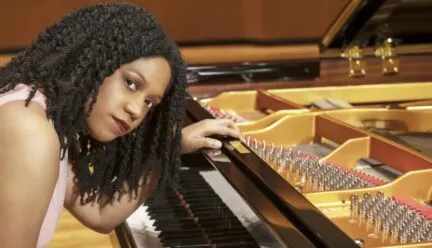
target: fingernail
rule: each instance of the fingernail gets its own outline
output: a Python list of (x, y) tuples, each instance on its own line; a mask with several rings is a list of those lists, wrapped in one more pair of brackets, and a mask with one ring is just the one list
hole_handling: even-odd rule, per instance
[(212, 148), (221, 148), (222, 147), (222, 143), (219, 141), (213, 141), (211, 145)]

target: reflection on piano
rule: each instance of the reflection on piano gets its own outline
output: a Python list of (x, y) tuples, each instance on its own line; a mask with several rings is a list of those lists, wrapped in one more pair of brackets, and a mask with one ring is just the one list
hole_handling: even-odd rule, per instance
[(283, 247), (271, 236), (270, 232), (248, 206), (219, 173), (212, 170), (204, 170), (184, 167), (180, 173), (180, 186), (184, 194), (167, 187), (158, 189), (146, 203), (127, 220), (137, 247), (252, 247)]

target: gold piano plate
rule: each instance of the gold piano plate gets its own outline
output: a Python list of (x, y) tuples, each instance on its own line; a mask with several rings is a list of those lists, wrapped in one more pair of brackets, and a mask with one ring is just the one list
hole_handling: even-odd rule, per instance
[(269, 93), (276, 95), (284, 99), (288, 99), (291, 101), (303, 106), (310, 106), (315, 102), (327, 99), (336, 99), (347, 103), (355, 107), (377, 107), (375, 106), (382, 107), (384, 106), (398, 108), (400, 102), (416, 102), (422, 100), (431, 99), (430, 94), (428, 94), (432, 88), (432, 82), (411, 82), (409, 83), (375, 84), (368, 85), (336, 86), (321, 87), (303, 88), (283, 89), (268, 90)]
[(328, 111), (324, 114), (328, 116), (339, 120), (350, 125), (367, 130), (372, 129), (378, 129), (387, 131), (393, 133), (416, 132), (432, 132), (432, 128), (430, 124), (432, 120), (432, 113), (428, 111), (412, 111), (388, 109), (353, 109), (349, 110)]
[(432, 91), (432, 83), (400, 83), (396, 84), (383, 84), (352, 86), (341, 86), (301, 88), (248, 91), (237, 91), (225, 92), (213, 98), (201, 99), (200, 103), (204, 106), (217, 118), (231, 118), (237, 122), (242, 131), (249, 131), (259, 129), (269, 125), (284, 116), (289, 115), (310, 112), (362, 108), (375, 109), (379, 108), (384, 109), (390, 109), (419, 110), (428, 111), (432, 110), (432, 100), (429, 93)]

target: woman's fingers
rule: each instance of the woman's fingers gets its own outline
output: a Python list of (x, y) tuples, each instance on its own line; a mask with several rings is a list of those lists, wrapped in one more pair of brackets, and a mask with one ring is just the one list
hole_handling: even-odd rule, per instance
[(209, 148), (218, 149), (222, 147), (222, 143), (221, 141), (211, 137), (212, 136), (229, 136), (237, 139), (241, 137), (239, 129), (232, 120), (224, 119), (209, 119), (198, 122), (186, 127), (182, 131), (183, 135), (182, 142), (182, 152), (186, 153), (194, 151), (203, 148)]
[(205, 138), (201, 138), (201, 142), (199, 142), (203, 145), (201, 147), (211, 148), (216, 149), (218, 149), (222, 147), (222, 142), (218, 140), (210, 138), (204, 137)]
[(206, 123), (204, 123), (203, 128), (204, 128), (203, 132), (204, 136), (219, 135), (226, 136), (230, 136), (235, 138), (239, 138), (240, 136), (240, 131), (239, 129), (232, 120), (222, 119), (218, 120), (210, 120)]

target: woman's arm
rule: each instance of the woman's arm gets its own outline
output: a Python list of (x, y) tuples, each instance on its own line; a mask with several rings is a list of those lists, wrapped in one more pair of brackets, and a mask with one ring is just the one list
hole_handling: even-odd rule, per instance
[(142, 179), (141, 177), (140, 185), (137, 196), (130, 194), (127, 185), (124, 183), (123, 194), (119, 197), (117, 192), (112, 201), (102, 205), (99, 202), (95, 203), (90, 203), (83, 205), (80, 204), (80, 198), (78, 189), (74, 179), (75, 175), (70, 164), (68, 171), (68, 181), (65, 202), (64, 204), (66, 208), (73, 215), (83, 224), (97, 232), (106, 234), (111, 232), (114, 228), (122, 222), (129, 216), (143, 203), (155, 186), (156, 181), (153, 171), (149, 176), (149, 180), (147, 180), (146, 184), (142, 184)]
[[(79, 221), (88, 227), (98, 232), (105, 233), (109, 233), (135, 211), (145, 200), (149, 195), (155, 186), (155, 175), (151, 175), (150, 179), (147, 184), (138, 189), (138, 197), (132, 199), (125, 184), (124, 189), (125, 193), (121, 196), (119, 202), (117, 195), (114, 200), (103, 206), (97, 203), (91, 204), (81, 205), (79, 195), (74, 180), (74, 175), (70, 165), (69, 172), (68, 185), (66, 193), (65, 206)], [(220, 148), (220, 141), (207, 137), (215, 134), (231, 136), (237, 139), (240, 135), (239, 130), (231, 120), (205, 120), (183, 128), (182, 152), (186, 153), (195, 151), (201, 148)]]
[(13, 102), (0, 107), (0, 224), (0, 247), (8, 248), (35, 247), (37, 243), (40, 229), (50, 202), (55, 186), (58, 175), (60, 148), (58, 137), (53, 127), (48, 121), (42, 108), (33, 104), (26, 109), (23, 102)]

